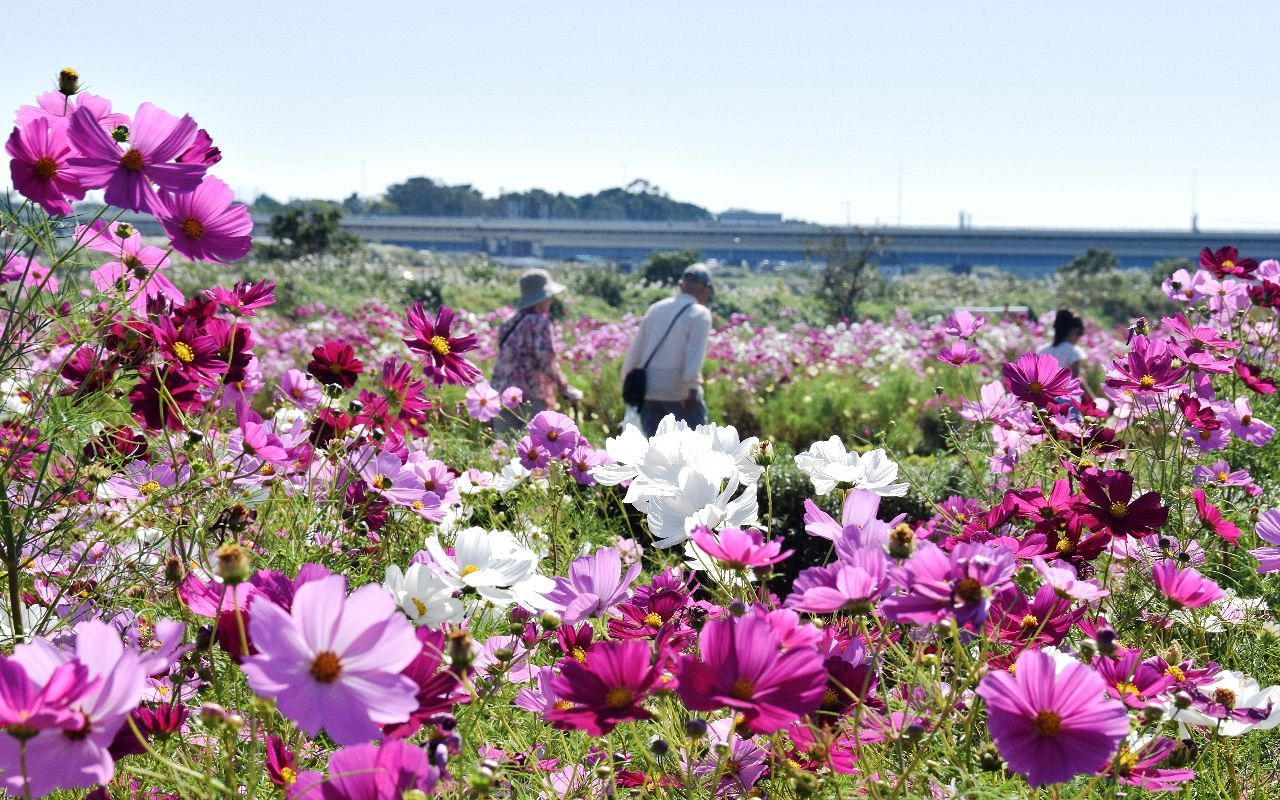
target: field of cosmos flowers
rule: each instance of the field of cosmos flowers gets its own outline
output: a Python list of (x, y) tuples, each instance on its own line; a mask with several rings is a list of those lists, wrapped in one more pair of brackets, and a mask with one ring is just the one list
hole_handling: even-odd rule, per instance
[[(230, 263), (250, 253), (252, 221), (215, 173), (222, 154), (197, 122), (145, 103), (130, 115), (83, 91), (71, 71), (20, 110), (6, 146), (15, 193), (0, 211), (0, 563), (0, 785), (12, 797), (333, 799), (699, 797), (1277, 797), (1279, 724), (1280, 486), (1274, 449), (1280, 262), (1245, 257), (1226, 245), (1164, 283), (1179, 311), (1085, 341), (1094, 368), (1080, 381), (1034, 350), (1044, 333), (1039, 321), (972, 316), (814, 327), (736, 317), (717, 326), (707, 367), (716, 424), (691, 429), (668, 420), (653, 438), (618, 425), (616, 363), (635, 321), (563, 324), (560, 356), (594, 402), (572, 414), (540, 412), (509, 443), (494, 438), (492, 419), (523, 402), (484, 383), (500, 314), (444, 307), (277, 308), (271, 280), (233, 281), (183, 293), (173, 279), (195, 262)], [(927, 459), (906, 452), (871, 419), (825, 411), (824, 395), (840, 391), (930, 408), (940, 442)], [(800, 443), (761, 439), (781, 401), (822, 432)], [(118, 219), (123, 210), (154, 215), (168, 235), (152, 242)], [(70, 205), (99, 189), (108, 207), (87, 214)]]

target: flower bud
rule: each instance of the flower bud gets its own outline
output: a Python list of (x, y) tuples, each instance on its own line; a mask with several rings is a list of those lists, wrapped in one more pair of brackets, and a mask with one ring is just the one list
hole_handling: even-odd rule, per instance
[(195, 430), (186, 431), (186, 445), (194, 447), (202, 443), (204, 436), (202, 432)]
[(553, 631), (561, 625), (562, 620), (559, 614), (552, 610), (548, 610), (543, 612), (539, 618), (539, 625), (545, 631)]
[(741, 617), (745, 615), (749, 609), (748, 605), (743, 601), (739, 599), (735, 599), (729, 604), (728, 609), (731, 614), (736, 617)]
[(449, 633), (446, 645), (446, 653), (450, 664), (456, 673), (468, 667), (473, 663), (475, 656), (472, 637), (466, 630), (456, 630)]
[(210, 727), (218, 727), (225, 723), (227, 716), (226, 710), (219, 704), (210, 702), (206, 702), (201, 707), (199, 711), (199, 717), (202, 723)]
[(596, 766), (595, 771), (596, 777), (602, 780), (607, 780), (612, 777), (614, 771), (612, 766), (605, 763), (603, 763)]
[(773, 464), (775, 459), (775, 453), (773, 445), (770, 440), (761, 440), (756, 446), (754, 450), (754, 459), (758, 465), (767, 467)]
[(708, 729), (708, 725), (706, 721), (700, 718), (692, 718), (687, 720), (684, 726), (686, 735), (693, 739), (700, 739), (706, 736)]
[(118, 143), (123, 144), (128, 142), (130, 135), (130, 129), (125, 125), (117, 125), (110, 133), (113, 140)]
[(1195, 743), (1189, 739), (1184, 739), (1171, 751), (1161, 765), (1167, 768), (1176, 769), (1184, 767), (1192, 763), (1198, 755), (1198, 749)]
[(217, 576), (225, 583), (233, 586), (244, 582), (250, 578), (253, 573), (250, 562), (248, 551), (237, 543), (229, 542), (219, 547), (215, 554)]
[(165, 579), (170, 583), (176, 584), (180, 583), (185, 579), (187, 572), (185, 565), (182, 559), (175, 555), (170, 555), (165, 559), (164, 573)]
[(331, 399), (337, 399), (341, 398), (344, 392), (343, 388), (337, 384), (326, 384), (324, 388), (324, 394)]
[(817, 776), (810, 772), (802, 771), (798, 771), (792, 774), (792, 779), (796, 796), (801, 797), (808, 797), (813, 795), (819, 790), (819, 780)]
[(1144, 723), (1148, 725), (1154, 725), (1161, 721), (1163, 717), (1163, 710), (1157, 705), (1149, 705), (1143, 709), (1142, 716)]
[(993, 772), (1001, 770), (1003, 766), (1003, 762), (997, 749), (992, 745), (985, 745), (979, 749), (979, 765), (982, 770)]
[(904, 522), (899, 524), (890, 531), (887, 550), (889, 555), (894, 558), (900, 560), (908, 558), (914, 550), (914, 541), (915, 533), (911, 526)]
[(669, 743), (664, 739), (659, 736), (655, 736), (650, 739), (648, 746), (650, 752), (656, 756), (661, 757), (667, 755), (670, 749)]
[(61, 70), (58, 77), (58, 91), (69, 98), (80, 91), (79, 82), (79, 76), (76, 71), (68, 67)]
[(428, 795), (419, 789), (414, 788), (404, 791), (401, 795), (401, 800), (428, 800)]
[(1104, 628), (1097, 631), (1096, 642), (1099, 652), (1105, 656), (1109, 657), (1114, 656), (1117, 651), (1116, 638), (1116, 632), (1112, 629), (1108, 628)]
[(1085, 639), (1079, 645), (1077, 649), (1080, 656), (1085, 662), (1091, 662), (1097, 653), (1098, 649), (1096, 644), (1093, 640)]
[(212, 645), (213, 639), (213, 630), (211, 625), (202, 625), (196, 630), (195, 643), (196, 651), (208, 651)]

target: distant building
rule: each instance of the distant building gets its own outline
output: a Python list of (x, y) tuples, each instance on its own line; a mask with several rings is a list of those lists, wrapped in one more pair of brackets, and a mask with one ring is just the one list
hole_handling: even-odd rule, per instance
[(718, 215), (716, 220), (723, 224), (780, 224), (782, 220), (782, 214), (776, 213), (757, 212), (740, 209), (729, 209)]

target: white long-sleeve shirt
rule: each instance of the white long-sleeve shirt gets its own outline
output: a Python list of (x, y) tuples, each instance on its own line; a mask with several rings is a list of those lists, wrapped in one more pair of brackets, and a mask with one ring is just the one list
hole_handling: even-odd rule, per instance
[[(711, 323), (711, 313), (706, 307), (698, 304), (691, 295), (681, 292), (673, 297), (659, 301), (650, 307), (643, 318), (638, 332), (624, 360), (622, 373), (624, 377), (633, 369), (642, 367), (652, 352), (653, 356), (646, 371), (646, 400), (675, 402), (684, 400), (692, 389), (702, 383), (702, 369)], [(681, 314), (657, 352), (653, 352), (680, 310), (690, 305), (694, 306)]]

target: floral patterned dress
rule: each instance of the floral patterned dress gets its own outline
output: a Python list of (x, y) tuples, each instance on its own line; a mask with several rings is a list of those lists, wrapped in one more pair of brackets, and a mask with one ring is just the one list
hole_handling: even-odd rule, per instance
[(499, 329), (500, 346), (491, 384), (499, 392), (513, 386), (522, 390), (526, 401), (554, 410), (558, 407), (557, 397), (568, 389), (568, 382), (559, 365), (552, 334), (552, 325), (549, 315), (532, 311), (523, 311), (507, 321)]

